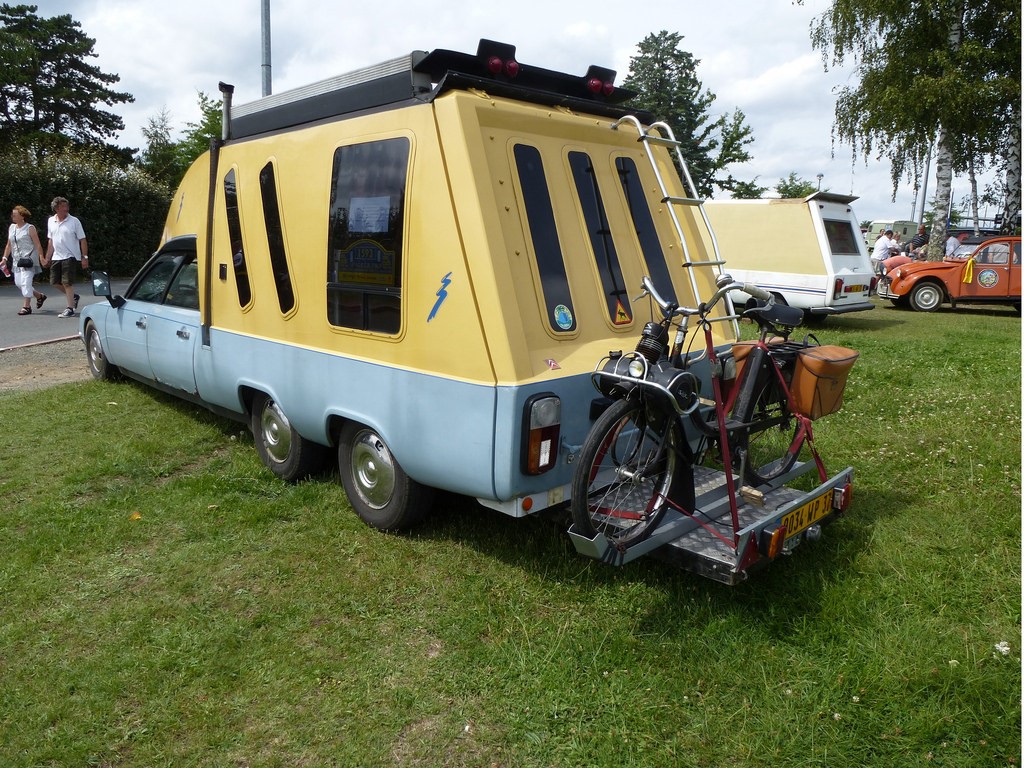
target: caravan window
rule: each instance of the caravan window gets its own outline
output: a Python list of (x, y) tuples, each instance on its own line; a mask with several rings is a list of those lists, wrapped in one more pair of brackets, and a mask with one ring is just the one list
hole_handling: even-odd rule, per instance
[(554, 332), (571, 332), (576, 330), (576, 319), (557, 231), (551, 199), (540, 153), (535, 147), (519, 144), (513, 149), (520, 183), (545, 305), (547, 321)]
[(295, 303), (288, 262), (285, 251), (283, 230), (276, 187), (276, 176), (274, 166), (271, 161), (261, 170), (260, 177), (261, 193), (270, 260), (281, 312), (286, 314), (293, 308)]
[(404, 203), (410, 143), (405, 137), (340, 147), (335, 151), (330, 202), (327, 271), (327, 302), (329, 322), (335, 326), (393, 334), (400, 331)]
[(633, 160), (627, 157), (619, 157), (615, 163), (624, 195), (644, 258), (651, 278), (660, 293), (667, 301), (678, 303), (664, 253), (660, 243), (638, 170)]
[(855, 255), (860, 253), (857, 242), (857, 235), (851, 222), (847, 220), (834, 220), (825, 218), (823, 222), (830, 249), (832, 255)]
[(589, 156), (582, 152), (570, 152), (568, 158), (574, 180), (602, 287), (603, 294), (609, 318), (613, 324), (620, 325), (630, 324), (632, 318), (630, 303), (622, 272), (593, 165)]
[(237, 184), (235, 170), (231, 169), (224, 178), (225, 204), (232, 259), (239, 305), (244, 308), (251, 303), (251, 291), (244, 248), (239, 209)]

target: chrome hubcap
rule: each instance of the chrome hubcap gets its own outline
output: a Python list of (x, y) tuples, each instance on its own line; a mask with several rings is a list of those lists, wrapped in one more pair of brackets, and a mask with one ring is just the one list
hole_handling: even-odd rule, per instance
[(289, 422), (275, 402), (267, 400), (261, 415), (261, 431), (268, 456), (277, 463), (281, 463), (287, 460), (291, 449), (291, 431)]
[(366, 503), (375, 508), (382, 508), (391, 500), (395, 486), (395, 471), (393, 459), (387, 447), (381, 439), (372, 432), (366, 431), (360, 433), (355, 440), (352, 451), (352, 464), (353, 478), (361, 496)]

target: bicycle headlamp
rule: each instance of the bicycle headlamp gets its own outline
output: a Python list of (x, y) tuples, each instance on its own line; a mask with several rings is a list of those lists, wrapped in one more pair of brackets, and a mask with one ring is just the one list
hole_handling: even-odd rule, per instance
[(630, 361), (627, 369), (630, 376), (638, 379), (643, 377), (646, 370), (646, 366), (641, 358), (635, 358)]

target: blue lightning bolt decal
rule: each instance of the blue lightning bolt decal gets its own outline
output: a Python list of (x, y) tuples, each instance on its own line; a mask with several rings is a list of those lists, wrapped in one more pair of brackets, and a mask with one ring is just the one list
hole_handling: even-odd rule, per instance
[(442, 303), (444, 302), (448, 295), (446, 289), (451, 283), (451, 272), (449, 272), (441, 279), (441, 288), (435, 293), (438, 298), (428, 316), (427, 320), (428, 324), (436, 315)]

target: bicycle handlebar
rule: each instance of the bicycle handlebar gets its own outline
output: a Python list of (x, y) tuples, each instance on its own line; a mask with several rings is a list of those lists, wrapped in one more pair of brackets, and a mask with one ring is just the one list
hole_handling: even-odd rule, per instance
[(644, 294), (650, 295), (654, 302), (659, 306), (666, 317), (672, 315), (684, 315), (688, 316), (707, 313), (723, 296), (730, 292), (739, 291), (746, 293), (756, 299), (767, 302), (773, 303), (774, 299), (771, 294), (758, 286), (748, 283), (740, 283), (732, 282), (731, 279), (716, 292), (709, 301), (698, 308), (680, 307), (664, 300), (657, 291), (649, 277), (645, 275), (641, 280), (643, 292), (639, 298), (642, 298)]

